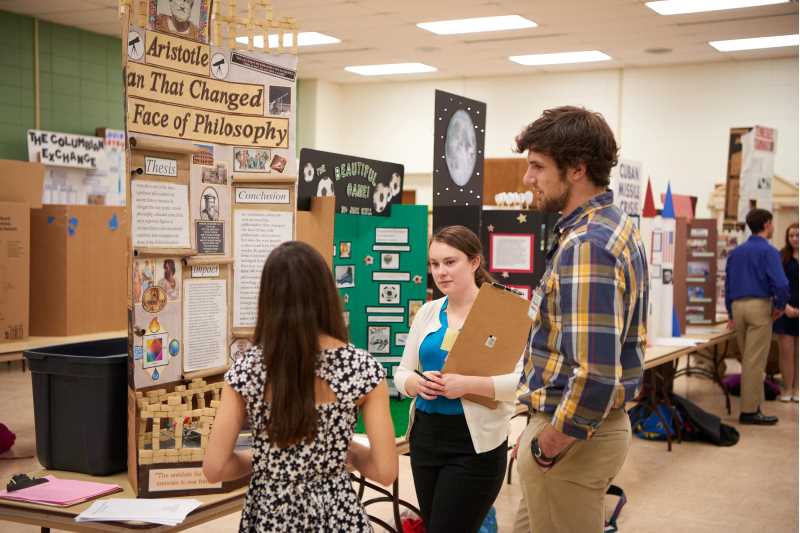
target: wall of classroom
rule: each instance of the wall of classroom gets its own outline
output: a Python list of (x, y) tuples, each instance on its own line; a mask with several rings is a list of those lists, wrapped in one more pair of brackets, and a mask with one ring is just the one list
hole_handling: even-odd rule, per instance
[[(315, 83), (313, 89), (314, 115), (305, 126), (316, 132), (305, 146), (404, 163), (418, 191), (417, 198), (431, 197), (424, 177), (431, 174), (434, 96), (435, 88), (461, 94), (487, 103), (486, 157), (513, 157), (513, 139), (526, 124), (538, 117), (543, 109), (573, 103), (601, 112), (617, 135), (624, 157), (644, 162), (645, 175), (652, 177), (655, 192), (665, 191), (668, 180), (676, 193), (699, 195), (698, 216), (708, 216), (707, 202), (715, 183), (724, 182), (727, 160), (728, 129), (759, 124), (778, 128), (775, 173), (795, 182), (798, 177), (798, 58), (766, 60), (735, 60), (705, 64), (572, 72), (544, 72), (523, 76), (397, 82), (378, 81), (350, 84)], [(308, 100), (300, 100), (300, 110), (304, 113)]]
[(40, 129), (93, 135), (96, 127), (108, 127), (120, 129), (124, 127), (123, 93), (120, 39), (38, 20), (38, 39), (35, 18), (0, 11), (0, 47), (4, 52), (0, 57), (0, 159), (28, 159), (25, 134), (28, 129), (35, 128), (35, 41), (38, 41), (40, 87)]

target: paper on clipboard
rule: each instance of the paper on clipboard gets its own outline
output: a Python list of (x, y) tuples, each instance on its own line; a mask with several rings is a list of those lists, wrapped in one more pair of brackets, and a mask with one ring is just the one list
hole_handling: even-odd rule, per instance
[[(456, 373), (464, 375), (491, 376), (512, 373), (525, 347), (531, 325), (528, 315), (529, 302), (513, 291), (486, 283), (482, 286), (445, 363), (442, 373)], [(475, 395), (468, 395), (463, 398), (493, 409), (497, 407), (498, 402), (492, 399)]]

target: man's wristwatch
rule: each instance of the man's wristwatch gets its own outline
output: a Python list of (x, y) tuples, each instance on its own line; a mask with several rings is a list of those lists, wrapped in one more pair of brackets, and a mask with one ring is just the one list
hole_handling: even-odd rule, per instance
[(551, 458), (546, 456), (541, 449), (539, 444), (538, 437), (532, 440), (531, 445), (531, 451), (534, 459), (540, 466), (544, 467), (548, 467), (552, 466), (555, 462), (556, 458)]

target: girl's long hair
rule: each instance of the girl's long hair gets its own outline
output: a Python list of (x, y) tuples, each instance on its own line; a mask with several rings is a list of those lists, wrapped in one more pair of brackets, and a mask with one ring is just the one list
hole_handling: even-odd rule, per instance
[(799, 226), (797, 221), (788, 226), (785, 233), (785, 246), (781, 250), (781, 256), (782, 264), (786, 266), (792, 258), (794, 251), (790, 242), (789, 236), (792, 229), (797, 230)]
[(315, 370), (320, 349), (319, 338), (322, 333), (346, 342), (348, 337), (343, 317), (341, 304), (331, 271), (320, 254), (309, 245), (298, 241), (290, 241), (280, 245), (271, 252), (262, 271), (257, 320), (253, 341), (262, 347), (268, 389), (271, 412), (266, 421), (266, 430), (271, 443), (283, 448), (317, 437), (317, 415), (315, 397)]
[(480, 259), (479, 265), (474, 274), (476, 285), (480, 288), (483, 283), (490, 283), (494, 281), (493, 277), (486, 268), (486, 263), (482, 251), (482, 245), (480, 240), (474, 232), (468, 228), (462, 225), (454, 225), (440, 228), (435, 232), (431, 238), (430, 243), (439, 242), (446, 244), (462, 252), (471, 260), (476, 257)]

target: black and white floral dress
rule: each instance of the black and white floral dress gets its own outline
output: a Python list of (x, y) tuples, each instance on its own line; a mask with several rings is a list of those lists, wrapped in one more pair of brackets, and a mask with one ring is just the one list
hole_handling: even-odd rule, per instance
[(357, 420), (357, 401), (377, 386), (385, 376), (385, 370), (370, 354), (351, 345), (325, 350), (318, 355), (316, 375), (327, 383), (336, 396), (335, 402), (317, 406), (318, 418), (317, 438), (282, 449), (271, 444), (264, 428), (264, 421), (270, 416), (270, 404), (264, 400), (265, 386), (268, 382), (260, 347), (253, 347), (235, 361), (224, 379), (243, 397), (253, 434), (253, 470), (240, 523), (240, 532), (357, 532), (372, 531), (368, 518), (359, 501), (345, 468), (347, 451)]

